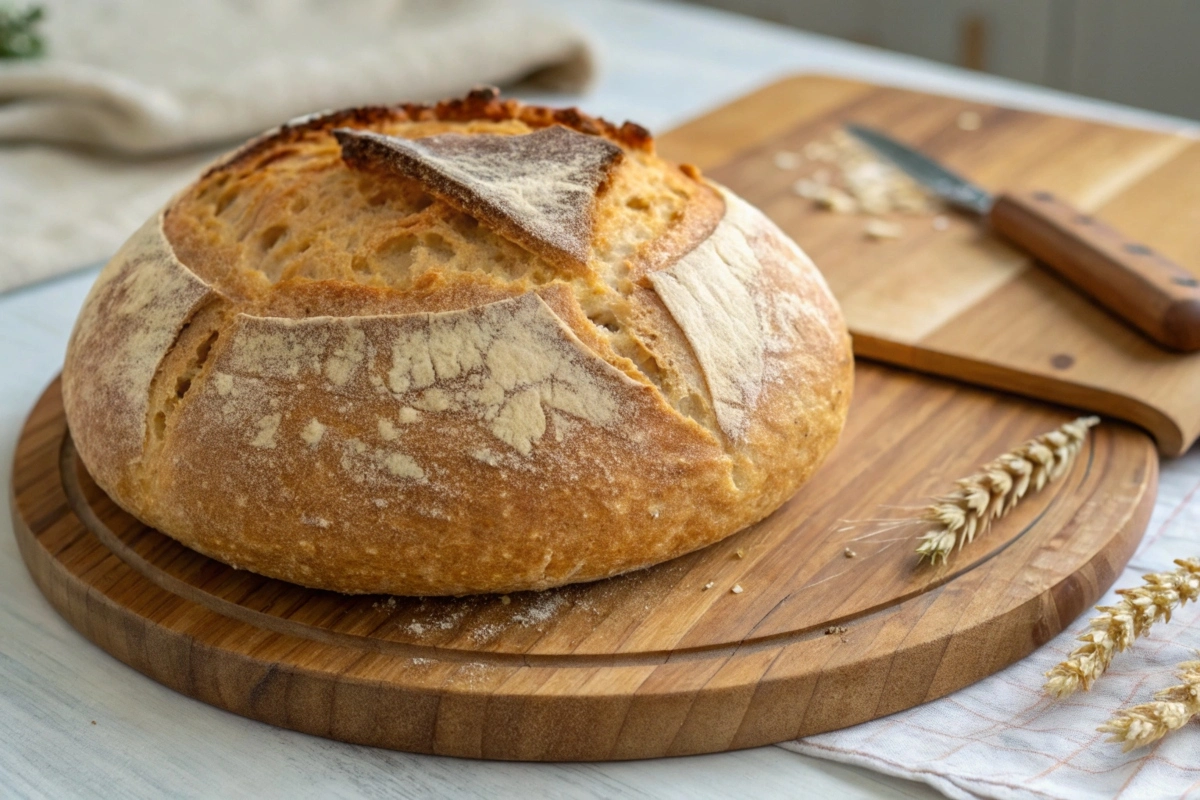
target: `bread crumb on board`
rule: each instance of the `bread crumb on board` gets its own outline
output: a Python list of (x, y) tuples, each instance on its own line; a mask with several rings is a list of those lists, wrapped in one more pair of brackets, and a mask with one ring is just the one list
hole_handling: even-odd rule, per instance
[(904, 227), (901, 223), (880, 219), (872, 219), (867, 222), (864, 231), (867, 237), (874, 240), (887, 239), (897, 239), (902, 237), (904, 233)]
[(838, 625), (832, 626), (825, 629), (825, 635), (838, 635), (846, 633), (848, 629), (845, 626)]
[(740, 594), (744, 591), (742, 586), (739, 584), (735, 584), (731, 589), (732, 594)]
[[(932, 215), (944, 209), (941, 201), (896, 167), (878, 157), (866, 146), (844, 131), (839, 130), (832, 133), (828, 139), (808, 142), (803, 146), (803, 160), (798, 163), (784, 157), (784, 163), (828, 165), (819, 167), (792, 183), (793, 193), (812, 202), (818, 208), (838, 214), (872, 216), (865, 229), (867, 239), (875, 241), (903, 237), (904, 229), (900, 223), (879, 217), (892, 214), (917, 215)], [(780, 153), (776, 153), (776, 167), (780, 166)]]
[(392, 611), (397, 607), (397, 602), (395, 596), (390, 596), (384, 601), (377, 601), (372, 603), (372, 608), (378, 610), (380, 609)]
[(711, 589), (715, 586), (715, 581), (708, 581), (702, 588), (703, 592)]
[(855, 558), (857, 555), (856, 551), (848, 547), (843, 550), (844, 557), (849, 558)]
[(802, 162), (802, 158), (799, 154), (789, 151), (779, 151), (774, 155), (773, 160), (774, 164), (778, 169), (785, 170), (792, 170), (798, 168)]
[(851, 195), (844, 191), (835, 187), (824, 186), (821, 194), (815, 198), (818, 205), (823, 208), (841, 214), (855, 214), (859, 209), (859, 205)]
[(744, 559), (746, 555), (746, 552), (744, 548), (738, 548), (735, 554), (736, 558), (740, 559)]
[(567, 601), (563, 595), (553, 592), (546, 592), (540, 594), (520, 612), (513, 614), (512, 621), (525, 627), (536, 627), (550, 620), (564, 605)]

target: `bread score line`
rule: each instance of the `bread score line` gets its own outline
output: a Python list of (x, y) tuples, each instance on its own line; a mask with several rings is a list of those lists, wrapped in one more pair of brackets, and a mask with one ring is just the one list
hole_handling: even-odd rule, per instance
[[(684, 383), (717, 423), (688, 408), (606, 343), (607, 330), (588, 318), (569, 280), (496, 281), (446, 310), (356, 314), (328, 299), (332, 313), (269, 315), (218, 280), (206, 280), (181, 261), (164, 225), (179, 197), (140, 229), (106, 266), (84, 305), (68, 350), (62, 385), (70, 428), (81, 457), (99, 486), (130, 513), (188, 546), (228, 564), (308, 586), (350, 593), (453, 595), (538, 589), (605, 577), (657, 563), (708, 545), (766, 516), (793, 494), (832, 449), (844, 422), (852, 384), (852, 360), (844, 321), (821, 275), (800, 249), (756, 209), (719, 187), (713, 194), (724, 208), (702, 236), (680, 223), (639, 246), (623, 286), (625, 326)], [(555, 124), (644, 155), (647, 149), (579, 116), (547, 120), (511, 103), (483, 114), (490, 123), (507, 114), (535, 132)], [(318, 300), (362, 289), (314, 280), (303, 289)], [(346, 120), (344, 113), (299, 124), (326, 137)], [(218, 171), (255, 149), (270, 151), (276, 131), (213, 168)], [(452, 264), (442, 272), (474, 287)], [(373, 285), (371, 296), (401, 291)], [(711, 187), (692, 169), (687, 178)]]

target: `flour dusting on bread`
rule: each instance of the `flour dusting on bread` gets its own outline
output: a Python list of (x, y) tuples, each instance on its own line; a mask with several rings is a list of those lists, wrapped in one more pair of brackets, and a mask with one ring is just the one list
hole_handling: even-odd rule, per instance
[[(491, 304), (473, 310), (424, 315), (399, 330), (392, 344), (387, 385), (398, 398), (435, 385), (440, 390), (431, 404), (426, 393), (413, 400), (437, 412), (468, 413), (485, 424), (495, 437), (526, 457), (546, 430), (546, 411), (554, 409), (600, 427), (610, 427), (617, 420), (618, 398), (595, 378), (594, 358), (535, 294)], [(614, 378), (629, 380), (612, 368), (600, 368)]]
[[(448, 415), (471, 420), (494, 437), (492, 446), (528, 458), (547, 431), (549, 414), (557, 413), (622, 436), (619, 387), (635, 383), (610, 365), (596, 359), (536, 294), (461, 311), (393, 317), (291, 319), (243, 317), (216, 363), (210, 392), (228, 426), (244, 426), (250, 447), (290, 450), (278, 435), (282, 415), (304, 423), (297, 434), (306, 451), (329, 443), (331, 421), (297, 415), (296, 398), (309, 382), (327, 380), (326, 390), (344, 398), (341, 413), (351, 413), (358, 402), (381, 397), (394, 408), (393, 415), (375, 418), (375, 427), (344, 443), (343, 467), (358, 481), (373, 473), (378, 478), (425, 479), (424, 469), (410, 456), (393, 448), (423, 416)], [(559, 437), (573, 428), (560, 424), (554, 428)], [(350, 364), (353, 368), (330, 370), (329, 364)], [(485, 463), (498, 464), (498, 457), (478, 458)]]
[(123, 246), (92, 288), (75, 327), (64, 368), (64, 395), (77, 427), (87, 427), (92, 435), (78, 444), (97, 478), (110, 484), (132, 480), (135, 465), (140, 461), (147, 430), (152, 382), (161, 363), (194, 312), (213, 296), (209, 285), (175, 260), (173, 252), (161, 233), (161, 215), (154, 215)]
[(718, 422), (729, 437), (738, 441), (743, 437), (761, 390), (764, 367), (764, 321), (760, 318), (755, 296), (759, 291), (759, 259), (740, 230), (727, 214), (712, 235), (672, 265), (649, 275), (649, 280), (685, 334), (701, 365), (712, 397)]
[(429, 192), (486, 223), (512, 240), (549, 259), (565, 258), (581, 264), (587, 261), (592, 233), (592, 214), (597, 193), (622, 155), (621, 148), (602, 138), (578, 133), (557, 125), (521, 135), (445, 134), (411, 140), (351, 129), (334, 129), (348, 165), (360, 169), (391, 169), (420, 182)]
[(337, 591), (442, 594), (541, 589), (645, 567), (716, 541), (772, 512), (813, 472), (838, 438), (848, 404), (853, 369), (848, 337), (836, 303), (811, 261), (760, 213), (699, 175), (655, 156), (651, 138), (638, 126), (615, 127), (572, 110), (542, 109), (477, 93), (438, 106), (361, 109), (313, 117), (266, 135), (214, 166), (141, 230), (106, 268), (80, 318), (63, 375), (68, 418), (82, 456), (100, 486), (138, 517), (200, 552), (259, 573)]

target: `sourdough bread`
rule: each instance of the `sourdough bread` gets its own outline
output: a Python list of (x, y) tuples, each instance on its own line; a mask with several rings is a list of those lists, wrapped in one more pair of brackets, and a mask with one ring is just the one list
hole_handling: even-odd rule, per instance
[(305, 585), (345, 592), (438, 595), (537, 589), (608, 576), (660, 562), (717, 541), (771, 513), (808, 478), (835, 444), (845, 419), (853, 380), (849, 338), (837, 305), (813, 263), (760, 212), (699, 174), (656, 157), (649, 133), (629, 122), (619, 128), (577, 112), (519, 105), (482, 91), (439, 105), (357, 109), (303, 119), (266, 134), (216, 164), (138, 231), (106, 267), (85, 304), (69, 346), (62, 380), (68, 420), (79, 453), (98, 484), (129, 512), (186, 545), (234, 566)]

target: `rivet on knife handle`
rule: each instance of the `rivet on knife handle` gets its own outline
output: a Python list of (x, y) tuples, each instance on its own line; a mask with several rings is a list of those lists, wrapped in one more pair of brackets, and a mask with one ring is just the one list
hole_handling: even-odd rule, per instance
[(1115, 313), (1164, 346), (1190, 352), (1200, 349), (1200, 281), (1192, 274), (1144, 244), (1131, 241), (1111, 227), (1061, 201), (1048, 192), (1000, 193), (987, 217), (994, 230), (1013, 241)]

